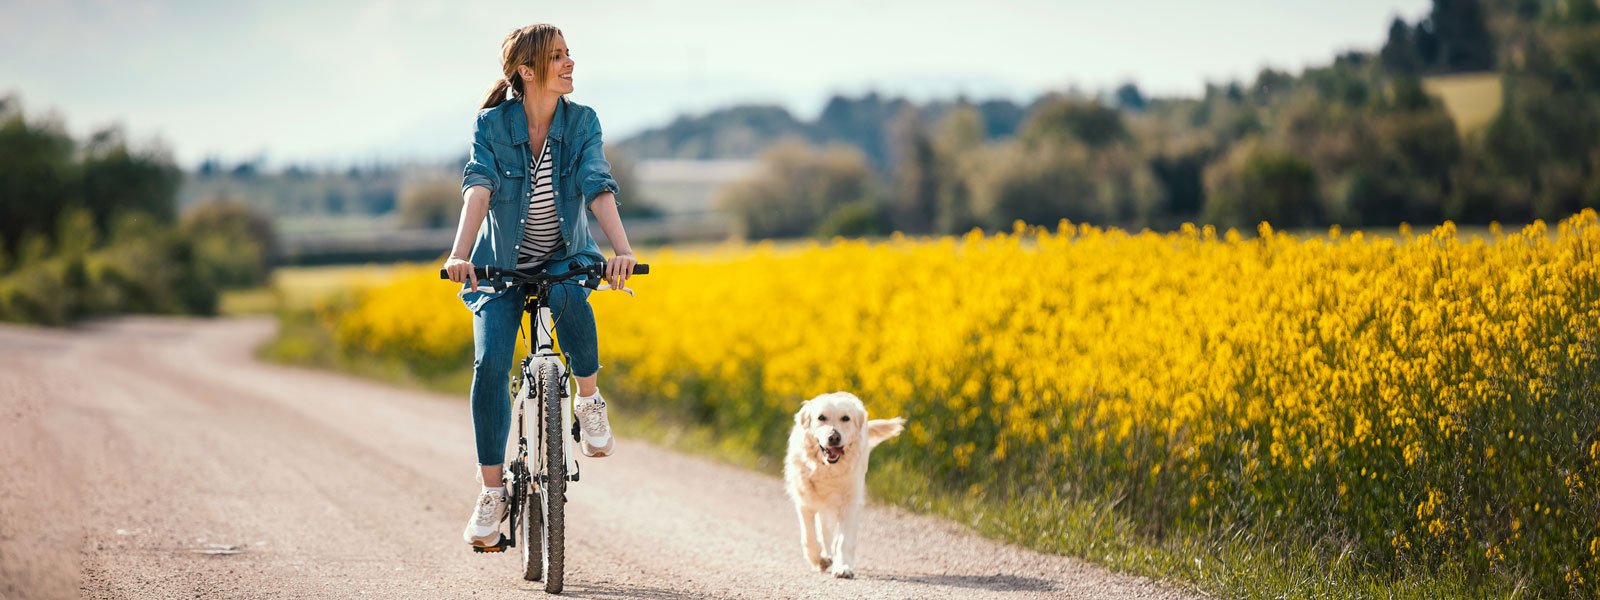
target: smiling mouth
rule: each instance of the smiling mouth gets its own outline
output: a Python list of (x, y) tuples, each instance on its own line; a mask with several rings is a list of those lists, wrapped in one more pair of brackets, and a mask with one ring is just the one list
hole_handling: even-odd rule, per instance
[(564, 74), (557, 76), (560, 78), (568, 81), (572, 81), (572, 74), (570, 73), (566, 73), (568, 74)]
[(836, 463), (841, 460), (844, 453), (844, 448), (841, 446), (831, 446), (819, 445), (820, 450), (821, 449), (825, 456), (827, 463), (832, 464)]

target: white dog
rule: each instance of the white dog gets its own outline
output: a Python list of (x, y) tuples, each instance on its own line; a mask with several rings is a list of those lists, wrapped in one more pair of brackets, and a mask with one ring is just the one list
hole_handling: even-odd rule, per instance
[(854, 576), (853, 563), (859, 514), (864, 504), (865, 480), (870, 450), (883, 441), (899, 435), (905, 419), (868, 420), (865, 405), (855, 396), (844, 391), (821, 395), (805, 402), (795, 416), (795, 424), (790, 434), (784, 468), (787, 491), (795, 503), (802, 531), (802, 544), (807, 561), (819, 572), (830, 570), (833, 577), (850, 578)]

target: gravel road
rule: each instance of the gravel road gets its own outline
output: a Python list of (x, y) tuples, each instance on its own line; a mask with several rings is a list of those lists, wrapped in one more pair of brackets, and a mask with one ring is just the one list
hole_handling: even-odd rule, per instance
[[(464, 392), (458, 397), (400, 389), (337, 374), (257, 362), (250, 350), (274, 332), (270, 318), (202, 319), (130, 317), (59, 329), (0, 327), (0, 598), (527, 598), (545, 595), (538, 584), (521, 580), (517, 554), (474, 554), (459, 538), (477, 493), (470, 418)], [(802, 557), (797, 524), (780, 479), (699, 459), (623, 438), (614, 457), (582, 461), (582, 479), (570, 489), (566, 597), (590, 598), (1186, 598), (1170, 586), (1121, 575), (1069, 558), (1039, 554), (981, 538), (954, 524), (874, 504), (864, 514), (855, 580), (838, 580), (809, 571)]]

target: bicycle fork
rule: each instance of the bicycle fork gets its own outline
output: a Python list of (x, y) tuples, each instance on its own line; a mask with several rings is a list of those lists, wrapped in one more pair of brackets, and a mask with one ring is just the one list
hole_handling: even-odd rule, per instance
[(547, 306), (540, 306), (537, 313), (536, 340), (534, 352), (529, 358), (529, 373), (538, 373), (540, 364), (547, 361), (554, 363), (556, 371), (563, 380), (562, 397), (558, 399), (562, 413), (562, 456), (565, 463), (569, 481), (579, 481), (579, 468), (574, 452), (579, 429), (573, 411), (573, 400), (576, 396), (576, 382), (571, 376), (561, 356), (555, 352), (552, 333), (553, 323), (551, 309)]

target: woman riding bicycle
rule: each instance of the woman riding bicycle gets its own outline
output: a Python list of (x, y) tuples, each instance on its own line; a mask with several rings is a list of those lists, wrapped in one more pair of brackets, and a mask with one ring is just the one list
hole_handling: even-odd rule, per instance
[[(533, 273), (561, 274), (572, 269), (604, 264), (607, 282), (621, 290), (636, 263), (618, 214), (617, 187), (602, 149), (601, 128), (595, 112), (564, 97), (573, 90), (573, 60), (559, 28), (540, 23), (513, 31), (502, 43), (502, 78), (494, 83), (477, 115), (473, 142), (462, 176), (463, 207), (451, 254), (443, 266), (452, 281), (466, 284), (461, 297), (473, 314), (474, 366), (470, 400), (482, 489), (463, 537), (469, 544), (485, 547), (496, 542), (507, 505), (502, 470), (510, 427), (509, 374), (524, 303), (522, 286), (507, 287), (503, 292), (480, 291), (472, 267), (482, 264)], [(587, 289), (562, 284), (552, 290), (549, 300), (559, 343), (570, 359), (579, 394), (573, 409), (583, 435), (580, 445), (586, 456), (609, 456), (614, 447), (604, 403), (597, 386), (598, 372), (597, 334)], [(607, 262), (590, 232), (585, 208), (593, 214), (616, 255)]]

